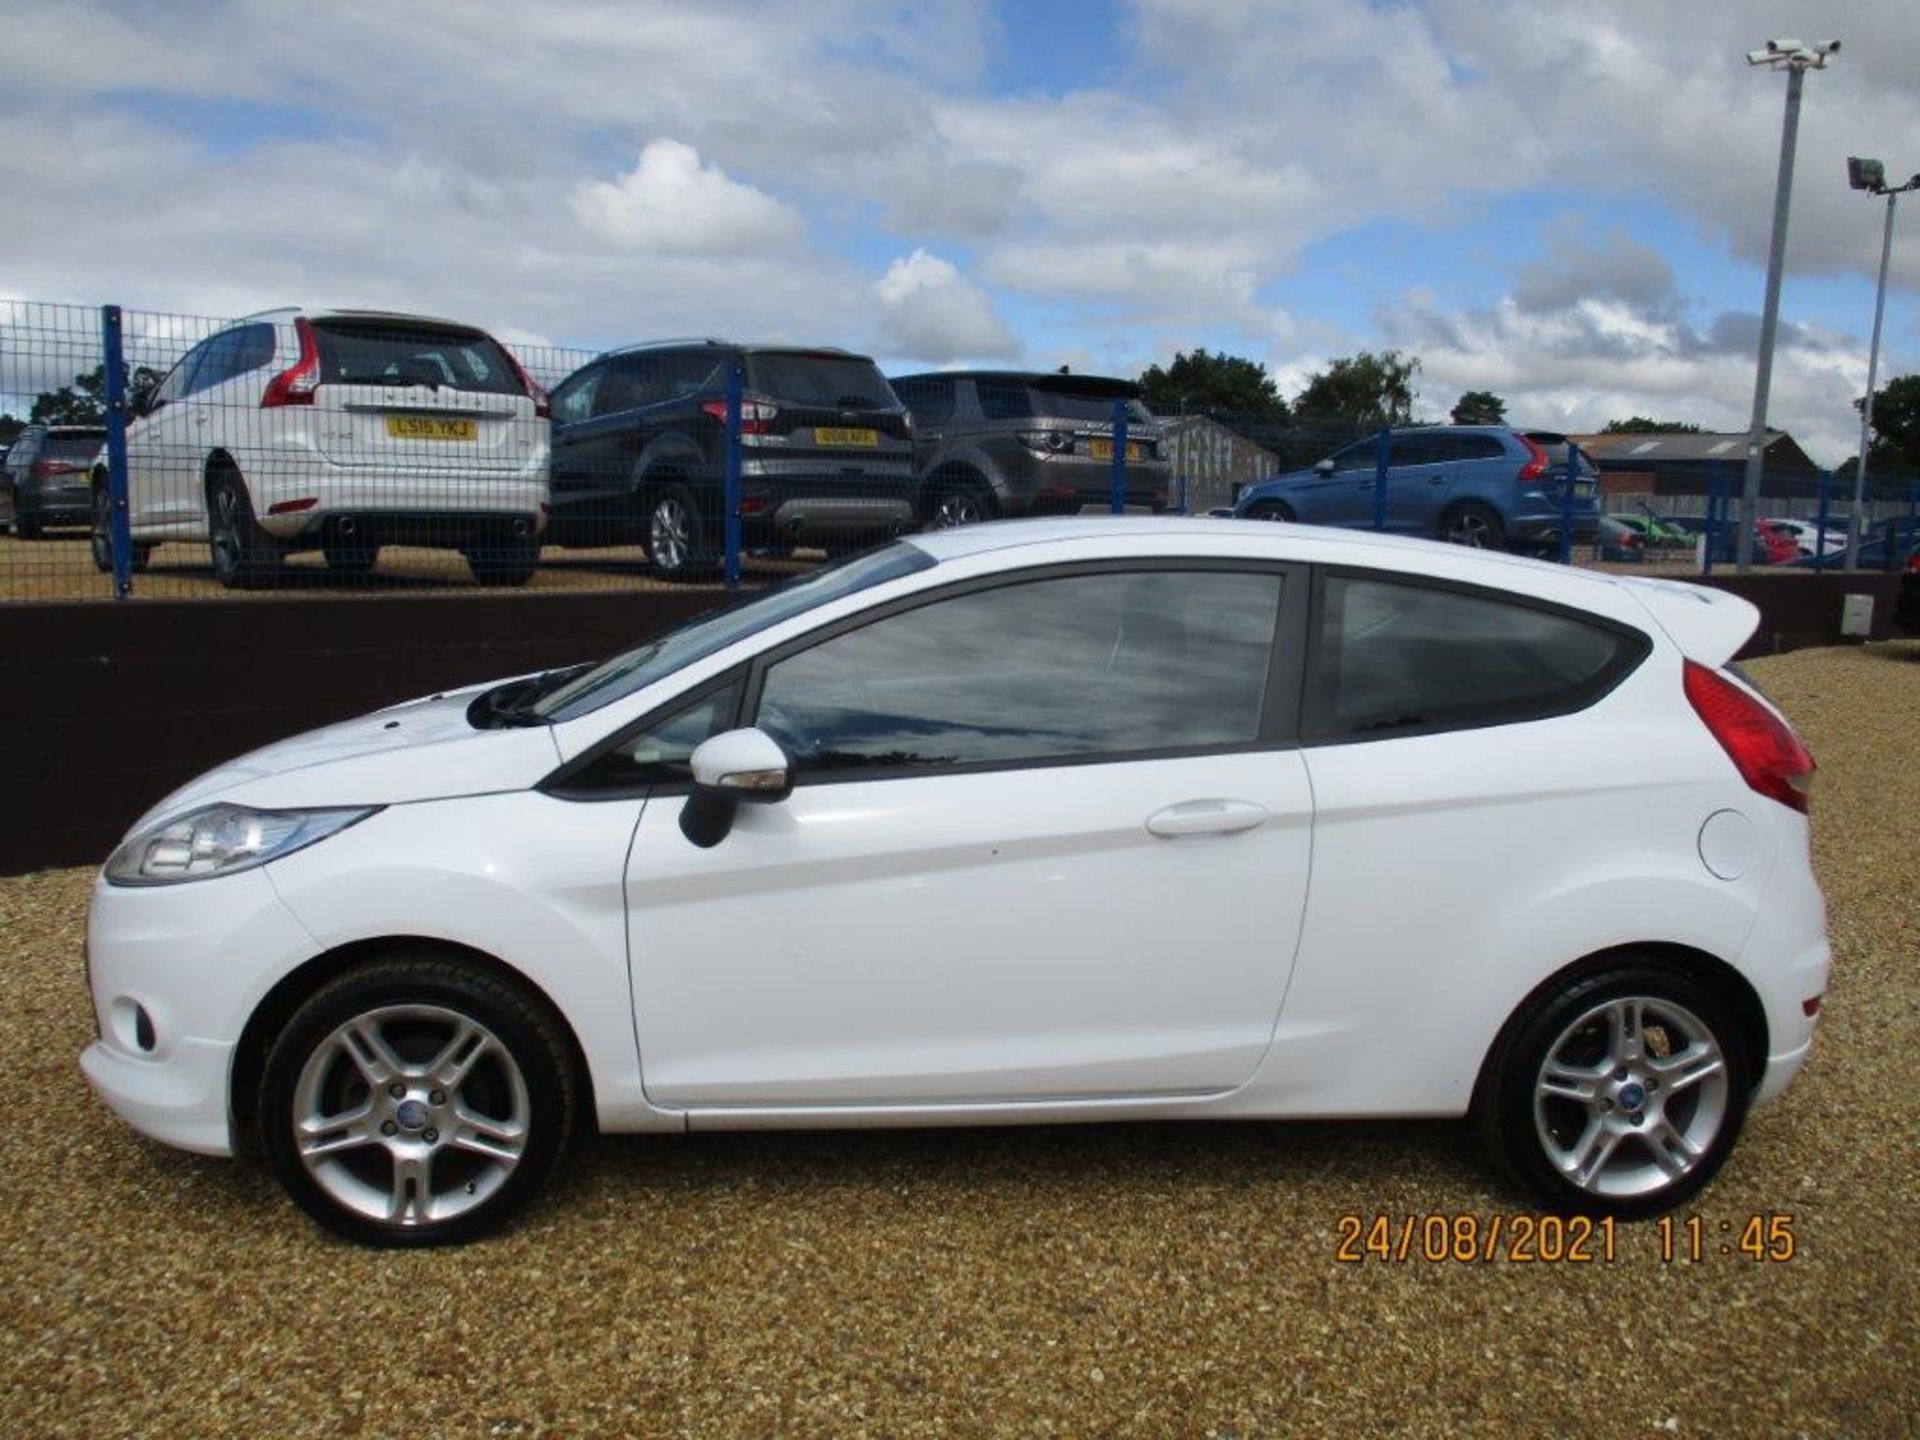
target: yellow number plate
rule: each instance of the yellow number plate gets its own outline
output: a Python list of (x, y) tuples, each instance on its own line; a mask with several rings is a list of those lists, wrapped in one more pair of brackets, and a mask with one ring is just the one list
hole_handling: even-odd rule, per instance
[(388, 415), (386, 419), (386, 431), (390, 438), (414, 440), (444, 440), (449, 441), (472, 440), (477, 436), (476, 423), (472, 420), (409, 415)]
[(876, 447), (880, 441), (878, 431), (868, 428), (816, 427), (814, 433), (816, 445), (825, 446), (856, 447)]
[[(1101, 439), (1097, 438), (1090, 441), (1090, 451), (1093, 458), (1101, 460), (1110, 460), (1113, 456), (1113, 443), (1111, 439)], [(1129, 441), (1127, 445), (1126, 456), (1129, 462), (1141, 461), (1146, 458), (1143, 444)]]

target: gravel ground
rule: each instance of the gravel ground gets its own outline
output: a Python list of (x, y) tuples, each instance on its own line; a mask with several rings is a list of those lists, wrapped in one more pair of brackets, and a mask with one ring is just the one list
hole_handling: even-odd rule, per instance
[[(1700, 1264), (1662, 1265), (1651, 1226), (1622, 1228), (1612, 1264), (1336, 1263), (1340, 1216), (1512, 1212), (1516, 1198), (1489, 1178), (1461, 1128), (1449, 1125), (1207, 1125), (598, 1140), (583, 1147), (551, 1198), (505, 1236), (461, 1252), (413, 1255), (362, 1251), (326, 1238), (281, 1199), (262, 1166), (195, 1159), (142, 1141), (94, 1104), (73, 1064), (92, 1031), (78, 957), (89, 874), (75, 870), (0, 881), (6, 959), (0, 1029), (0, 1430), (9, 1435), (689, 1435), (1117, 1435), (1912, 1436), (1920, 1409), (1920, 1190), (1915, 862), (1920, 843), (1920, 643), (1760, 659), (1750, 669), (1797, 720), (1820, 760), (1814, 830), (1837, 956), (1823, 1036), (1799, 1085), (1762, 1112), (1700, 1207), (1709, 1244)], [(1718, 1253), (1721, 1223), (1790, 1211), (1797, 1255), (1773, 1265)]]

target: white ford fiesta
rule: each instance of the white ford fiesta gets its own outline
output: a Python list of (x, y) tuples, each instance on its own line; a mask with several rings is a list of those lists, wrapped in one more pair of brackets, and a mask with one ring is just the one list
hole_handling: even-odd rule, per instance
[(1631, 1217), (1682, 1203), (1725, 1161), (1750, 1104), (1780, 1092), (1805, 1062), (1828, 970), (1822, 902), (1808, 863), (1809, 756), (1781, 716), (1727, 665), (1757, 621), (1745, 600), (1684, 584), (1612, 577), (1430, 543), (1284, 525), (1136, 519), (1005, 522), (903, 540), (764, 592), (602, 664), (416, 700), (264, 749), (206, 774), (154, 808), (107, 863), (92, 900), (87, 957), (100, 1032), (81, 1065), (107, 1104), (148, 1136), (206, 1154), (263, 1148), (295, 1200), (324, 1225), (363, 1241), (411, 1245), (472, 1238), (534, 1197), (576, 1132), (1234, 1117), (1474, 1116), (1497, 1158), (1544, 1206)]

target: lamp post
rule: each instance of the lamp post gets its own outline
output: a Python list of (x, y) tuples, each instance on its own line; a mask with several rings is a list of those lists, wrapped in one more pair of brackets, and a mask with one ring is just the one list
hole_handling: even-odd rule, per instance
[(1866, 393), (1862, 407), (1862, 421), (1848, 543), (1844, 560), (1844, 570), (1856, 571), (1858, 563), (1858, 550), (1865, 538), (1865, 498), (1875, 385), (1896, 201), (1898, 195), (1920, 187), (1920, 173), (1913, 176), (1905, 185), (1890, 188), (1885, 182), (1885, 166), (1880, 160), (1849, 157), (1848, 166), (1850, 188), (1886, 198), (1886, 213), (1871, 341)]
[(1736, 555), (1738, 571), (1743, 573), (1751, 569), (1766, 436), (1766, 421), (1799, 113), (1804, 75), (1808, 69), (1825, 68), (1827, 60), (1841, 49), (1839, 40), (1809, 45), (1795, 39), (1768, 40), (1764, 48), (1747, 53), (1750, 65), (1787, 70), (1788, 80), (1753, 408), (1748, 438)]

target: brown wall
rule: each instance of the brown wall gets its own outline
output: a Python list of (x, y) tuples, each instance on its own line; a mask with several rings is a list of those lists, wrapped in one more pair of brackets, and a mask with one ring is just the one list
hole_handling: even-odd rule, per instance
[(133, 819), (170, 790), (214, 764), (293, 733), (432, 691), (607, 655), (725, 600), (720, 590), (639, 593), (248, 601), (203, 601), (8, 605), (1, 611), (8, 636), (0, 651), (0, 749), (0, 874), (102, 860)]
[(1803, 648), (1843, 643), (1839, 631), (1843, 598), (1850, 593), (1865, 593), (1874, 597), (1872, 639), (1886, 639), (1894, 634), (1893, 615), (1901, 581), (1900, 574), (1870, 571), (1825, 574), (1796, 570), (1790, 573), (1760, 571), (1743, 576), (1729, 571), (1696, 578), (1696, 582), (1736, 593), (1756, 604), (1763, 614), (1754, 637), (1739, 654), (1740, 659)]

